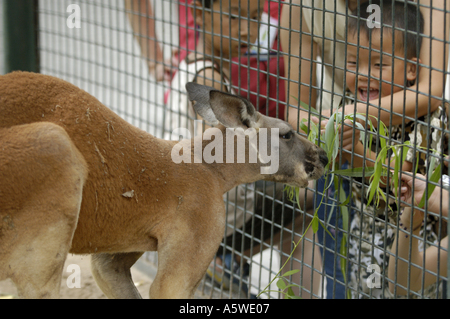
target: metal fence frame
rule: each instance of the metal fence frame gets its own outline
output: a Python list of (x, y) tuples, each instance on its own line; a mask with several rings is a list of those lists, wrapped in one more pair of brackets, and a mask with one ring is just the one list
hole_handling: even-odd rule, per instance
[[(4, 68), (0, 65), (0, 72), (5, 73), (15, 70), (26, 70), (54, 75), (65, 79), (85, 89), (131, 123), (157, 136), (163, 136), (164, 125), (160, 125), (165, 113), (164, 94), (169, 88), (169, 84), (155, 81), (148, 73), (146, 62), (158, 62), (142, 56), (136, 38), (140, 36), (131, 29), (123, 1), (87, 0), (72, 1), (50, 0), (1, 0), (0, 7), (3, 7), (4, 35), (0, 26), (0, 36), (6, 45), (3, 53), (0, 45), (0, 56), (4, 56)], [(302, 235), (307, 226), (307, 217), (314, 218), (304, 212), (302, 228), (287, 228), (265, 217), (265, 221), (272, 223), (270, 239), (265, 242), (258, 241), (251, 232), (235, 228), (235, 232), (264, 246), (265, 253), (252, 259), (243, 254), (240, 247), (227, 247), (232, 256), (241, 256), (242, 260), (249, 263), (256, 276), (247, 278), (234, 274), (238, 290), (248, 284), (254, 294), (261, 291), (280, 269), (280, 254), (289, 255), (280, 249), (281, 241), (276, 235), (278, 231), (293, 240)], [(154, 19), (162, 32), (158, 39), (165, 49), (164, 54), (168, 57), (172, 48), (183, 49), (174, 44), (179, 41), (176, 30), (179, 26), (172, 4), (176, 0), (162, 0), (160, 6), (153, 1), (157, 11)], [(229, 298), (237, 297), (232, 287), (228, 289), (212, 285), (210, 279), (205, 279), (199, 288), (204, 297)], [(74, 3), (82, 8), (81, 29), (67, 27), (65, 22), (70, 14), (67, 10), (68, 5)], [(294, 208), (294, 204), (284, 196), (280, 199), (273, 200), (271, 205), (280, 204), (283, 215)], [(309, 271), (324, 276), (324, 271), (303, 263), (301, 271), (303, 280), (313, 282), (313, 275), (310, 279), (302, 274)], [(307, 244), (317, 247), (321, 246), (316, 235), (311, 238), (305, 238), (300, 245), (304, 249)], [(269, 194), (264, 191), (257, 191), (255, 195), (270, 199), (274, 194)], [(289, 76), (282, 77), (278, 67), (276, 77), (278, 81), (289, 81)], [(446, 281), (450, 281), (450, 256), (448, 256)], [(155, 262), (155, 254), (150, 254), (145, 257), (146, 262)], [(287, 53), (279, 51), (274, 53), (278, 59), (282, 59)], [(448, 51), (449, 40), (447, 31), (445, 43)], [(322, 279), (319, 294), (324, 291), (324, 283)], [(233, 85), (239, 90), (242, 79)], [(251, 212), (247, 212), (254, 221), (258, 218)], [(283, 101), (267, 97), (280, 105)], [(448, 78), (450, 72), (444, 71), (443, 78)], [(442, 103), (449, 102), (448, 97), (442, 97)], [(252, 70), (265, 74), (259, 67)], [(317, 189), (307, 189), (314, 194), (318, 193)], [(450, 288), (447, 284), (447, 297), (450, 297)], [(335, 225), (335, 230), (344, 231), (339, 226)], [(294, 262), (301, 263), (304, 258), (303, 253), (301, 259)], [(276, 292), (270, 297), (278, 298)], [(252, 80), (249, 74), (246, 83)], [(450, 223), (446, 224), (450, 234)], [(335, 256), (344, 257), (339, 252)], [(295, 284), (305, 285), (303, 281)], [(103, 59), (94, 59), (100, 55)], [(320, 299), (323, 295), (314, 295)], [(243, 261), (239, 267), (245, 266)], [(130, 107), (124, 108), (124, 103)], [(236, 228), (233, 224), (228, 227)], [(441, 213), (441, 220), (445, 219)]]

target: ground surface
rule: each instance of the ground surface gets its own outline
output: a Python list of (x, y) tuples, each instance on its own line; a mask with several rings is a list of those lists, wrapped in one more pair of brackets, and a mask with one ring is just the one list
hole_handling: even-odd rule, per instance
[[(61, 284), (61, 299), (106, 299), (106, 297), (98, 287), (91, 273), (90, 266), (90, 256), (81, 256), (69, 255), (64, 268), (63, 277)], [(133, 267), (132, 272), (133, 280), (137, 287), (143, 298), (149, 298), (149, 291), (151, 280), (148, 276)], [(67, 278), (74, 272), (67, 272), (68, 266), (70, 265), (77, 265), (80, 267), (81, 275), (81, 288), (77, 288), (69, 289), (67, 283)], [(17, 291), (14, 284), (9, 280), (0, 282), (0, 299), (3, 298), (17, 297)]]

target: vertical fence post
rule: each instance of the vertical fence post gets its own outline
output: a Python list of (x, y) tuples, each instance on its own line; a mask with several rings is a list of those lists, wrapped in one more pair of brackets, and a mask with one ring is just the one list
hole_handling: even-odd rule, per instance
[(447, 213), (447, 235), (448, 239), (447, 254), (447, 299), (450, 299), (450, 254), (448, 250), (450, 249), (450, 196), (449, 196), (448, 200), (449, 202), (449, 206), (448, 204), (449, 210)]
[(5, 0), (3, 13), (4, 17), (4, 37), (5, 59), (5, 69), (6, 73), (18, 70), (34, 72), (39, 72), (38, 32), (38, 0)]

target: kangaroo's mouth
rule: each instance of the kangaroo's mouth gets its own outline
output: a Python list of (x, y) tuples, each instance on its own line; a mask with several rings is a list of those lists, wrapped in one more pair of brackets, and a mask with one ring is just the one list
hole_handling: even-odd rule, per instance
[(329, 161), (328, 157), (326, 153), (323, 149), (319, 148), (318, 147), (317, 155), (316, 153), (314, 157), (312, 156), (306, 156), (305, 159), (303, 166), (304, 164), (304, 169), (306, 173), (309, 177), (310, 179), (315, 180), (321, 177), (324, 173), (325, 167), (328, 165)]
[(329, 161), (328, 157), (325, 151), (321, 149), (321, 152), (319, 154), (319, 159), (321, 163), (322, 163), (324, 168), (328, 165)]
[(315, 165), (308, 163), (306, 163), (302, 165), (298, 168), (302, 173), (298, 174), (296, 174), (297, 178), (296, 180), (289, 183), (288, 184), (292, 186), (303, 188), (307, 187), (310, 181), (320, 179), (324, 174), (326, 165), (321, 165), (324, 164), (328, 164), (328, 158), (325, 162), (325, 158), (319, 165)]

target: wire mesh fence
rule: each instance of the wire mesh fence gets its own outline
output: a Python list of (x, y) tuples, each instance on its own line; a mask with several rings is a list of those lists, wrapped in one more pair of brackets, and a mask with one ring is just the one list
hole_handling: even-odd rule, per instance
[[(2, 46), (4, 45), (0, 46), (0, 74), (4, 74), (5, 73), (4, 66), (4, 46)], [(3, 35), (4, 30), (3, 23), (1, 23), (0, 26), (0, 43), (3, 43), (4, 39), (4, 33)], [(3, 12), (4, 0), (1, 0), (0, 3), (0, 17), (2, 20), (2, 22), (4, 18), (3, 16)]]
[[(205, 128), (191, 109), (184, 87), (186, 82), (193, 81), (248, 98), (262, 114), (288, 120), (295, 130), (322, 146), (334, 161), (327, 176), (291, 197), (284, 184), (262, 181), (237, 187), (224, 196), (227, 223), (223, 241), (199, 288), (199, 295), (206, 298), (281, 298), (286, 296), (308, 298), (447, 298), (448, 264), (448, 180), (447, 175), (449, 74), (448, 69), (450, 1), (412, 1), (288, 0), (284, 1), (230, 0), (203, 1), (179, 0), (39, 0), (39, 37), (40, 71), (66, 80), (89, 92), (129, 122), (158, 137), (170, 139), (174, 128), (186, 127), (193, 136)], [(157, 268), (157, 254), (149, 253), (142, 258)], [(429, 200), (420, 203), (424, 190), (434, 191)], [(393, 192), (403, 182), (404, 195)]]

